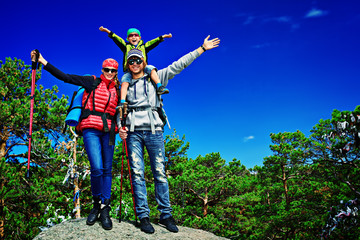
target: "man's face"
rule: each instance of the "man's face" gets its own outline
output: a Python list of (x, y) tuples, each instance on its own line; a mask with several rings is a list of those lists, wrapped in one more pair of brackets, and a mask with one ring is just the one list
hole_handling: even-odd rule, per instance
[(137, 74), (143, 71), (144, 67), (144, 64), (143, 60), (137, 57), (132, 57), (127, 61), (128, 63), (129, 69), (132, 73)]
[(136, 32), (131, 33), (129, 34), (127, 39), (129, 42), (131, 44), (135, 46), (138, 44), (141, 38)]

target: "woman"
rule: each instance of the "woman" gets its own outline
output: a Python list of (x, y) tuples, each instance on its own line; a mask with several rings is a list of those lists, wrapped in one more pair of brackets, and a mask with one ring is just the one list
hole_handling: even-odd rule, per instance
[[(112, 176), (111, 176), (115, 134), (118, 130), (115, 119), (115, 115), (120, 95), (118, 91), (119, 87), (117, 76), (117, 72), (119, 64), (113, 59), (106, 59), (102, 65), (102, 73), (100, 77), (90, 76), (82, 76), (66, 74), (56, 68), (45, 60), (40, 53), (38, 61), (44, 65), (44, 69), (60, 80), (65, 82), (84, 87), (85, 91), (83, 96), (82, 103), (84, 107), (77, 130), (82, 132), (84, 141), (85, 149), (87, 153), (91, 168), (91, 188), (94, 202), (93, 207), (87, 219), (87, 225), (93, 225), (99, 217), (104, 229), (108, 230), (112, 229), (112, 223), (109, 213), (111, 209), (110, 206), (111, 188)], [(32, 57), (36, 54), (35, 50), (30, 53)]]

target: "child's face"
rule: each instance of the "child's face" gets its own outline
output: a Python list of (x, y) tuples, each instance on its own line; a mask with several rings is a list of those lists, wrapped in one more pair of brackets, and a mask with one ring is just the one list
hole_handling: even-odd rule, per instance
[(129, 34), (127, 39), (129, 43), (133, 45), (137, 45), (141, 39), (141, 37), (135, 32)]

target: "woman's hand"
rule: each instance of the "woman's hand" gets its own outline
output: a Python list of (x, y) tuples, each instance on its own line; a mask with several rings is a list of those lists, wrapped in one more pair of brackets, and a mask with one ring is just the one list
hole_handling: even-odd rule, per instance
[[(39, 53), (39, 55), (38, 62), (44, 65), (45, 66), (46, 66), (48, 62), (44, 59), (42, 55)], [(36, 54), (37, 54), (36, 50), (32, 50), (34, 51), (31, 51), (31, 59), (36, 59)]]

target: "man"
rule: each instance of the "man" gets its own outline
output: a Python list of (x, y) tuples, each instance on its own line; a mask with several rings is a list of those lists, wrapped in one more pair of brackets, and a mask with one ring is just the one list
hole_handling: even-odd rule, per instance
[[(163, 122), (160, 118), (156, 108), (160, 106), (160, 99), (156, 93), (156, 88), (151, 82), (148, 75), (144, 71), (146, 65), (143, 54), (139, 49), (133, 49), (128, 53), (127, 60), (127, 66), (132, 76), (132, 79), (127, 94), (127, 99), (129, 111), (126, 121), (126, 126), (122, 126), (119, 134), (122, 139), (127, 141), (127, 143), (135, 200), (136, 213), (140, 221), (140, 226), (141, 230), (147, 233), (154, 233), (154, 229), (149, 220), (149, 216), (150, 210), (148, 206), (144, 174), (144, 146), (146, 147), (150, 158), (150, 162), (155, 184), (155, 195), (160, 213), (160, 219), (159, 223), (167, 228), (170, 232), (179, 232), (174, 219), (172, 216), (169, 195), (169, 190), (167, 178), (165, 171), (165, 152), (163, 132)], [(217, 38), (209, 40), (209, 35), (200, 47), (177, 60), (166, 68), (162, 69), (157, 72), (162, 85), (166, 87), (169, 79), (171, 79), (178, 74), (204, 52), (218, 46), (221, 41)], [(121, 125), (120, 120), (117, 125)]]

